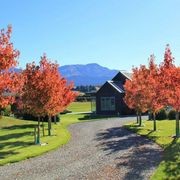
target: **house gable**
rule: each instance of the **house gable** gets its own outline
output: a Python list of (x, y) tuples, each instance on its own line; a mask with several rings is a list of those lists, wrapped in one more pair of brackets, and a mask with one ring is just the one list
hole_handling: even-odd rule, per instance
[(112, 86), (107, 80), (106, 83), (97, 91), (96, 96), (102, 94), (109, 94), (110, 93), (111, 95), (112, 92), (116, 92), (118, 91), (114, 88)]
[(125, 84), (126, 79), (130, 79), (130, 73), (124, 73), (119, 71), (112, 79), (112, 81), (122, 82), (120, 83)]

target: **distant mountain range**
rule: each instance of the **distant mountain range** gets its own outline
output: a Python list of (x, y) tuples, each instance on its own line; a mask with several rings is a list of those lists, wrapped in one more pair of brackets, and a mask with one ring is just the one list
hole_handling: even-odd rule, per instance
[(90, 63), (92, 64), (82, 65), (79, 64), (75, 65), (67, 65), (59, 67), (59, 70), (62, 76), (63, 76), (69, 81), (73, 81), (75, 85), (75, 86), (84, 85), (102, 85), (105, 81), (110, 80), (117, 74), (118, 70), (112, 70), (95, 63)]
[[(107, 81), (108, 80), (110, 80), (117, 74), (118, 70), (112, 70), (95, 63), (90, 63), (92, 64), (81, 65), (83, 64), (71, 65), (66, 65), (59, 67), (59, 71), (63, 77), (64, 77), (69, 81), (73, 81), (75, 86), (86, 85), (101, 85)], [(16, 72), (20, 72), (23, 70), (19, 68), (12, 68), (10, 71), (12, 70)]]

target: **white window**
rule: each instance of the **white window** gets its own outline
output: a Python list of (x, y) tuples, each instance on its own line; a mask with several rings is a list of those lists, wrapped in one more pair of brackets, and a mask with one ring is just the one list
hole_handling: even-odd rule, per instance
[(104, 111), (114, 111), (115, 109), (115, 97), (101, 97), (101, 110)]

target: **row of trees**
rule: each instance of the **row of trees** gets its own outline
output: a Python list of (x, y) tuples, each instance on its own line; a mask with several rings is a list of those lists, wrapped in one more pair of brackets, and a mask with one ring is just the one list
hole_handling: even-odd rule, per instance
[(79, 85), (81, 86), (77, 86), (76, 85), (75, 90), (78, 91), (86, 93), (94, 91), (96, 91), (96, 86), (90, 85)]
[(26, 65), (26, 69), (19, 73), (14, 72), (13, 68), (17, 65), (20, 52), (18, 50), (14, 49), (13, 45), (10, 41), (12, 31), (12, 27), (10, 25), (6, 31), (1, 29), (0, 36), (0, 108), (6, 107), (7, 105), (11, 104), (15, 101), (15, 97), (18, 96), (18, 100), (19, 108), (22, 108), (25, 112), (30, 114), (38, 118), (38, 144), (40, 141), (40, 117), (48, 116), (48, 135), (51, 135), (51, 117), (54, 116), (60, 112), (64, 111), (68, 104), (75, 100), (76, 95), (77, 94), (70, 90), (74, 87), (72, 83), (68, 84), (66, 80), (60, 74), (58, 70), (58, 63), (53, 63), (44, 55), (41, 57), (39, 65), (36, 65), (35, 62)]
[(141, 127), (142, 124), (141, 113), (149, 111), (153, 114), (153, 130), (156, 131), (156, 113), (164, 107), (169, 106), (173, 107), (176, 111), (176, 136), (178, 137), (180, 136), (179, 123), (180, 101), (180, 67), (177, 67), (174, 63), (174, 59), (171, 52), (169, 45), (167, 45), (165, 51), (164, 60), (161, 64), (157, 65), (155, 62), (155, 55), (150, 55), (148, 67), (144, 65), (132, 69), (133, 72), (131, 80), (126, 81), (125, 86), (126, 91), (125, 100), (129, 107), (136, 110), (137, 114), (137, 119)]

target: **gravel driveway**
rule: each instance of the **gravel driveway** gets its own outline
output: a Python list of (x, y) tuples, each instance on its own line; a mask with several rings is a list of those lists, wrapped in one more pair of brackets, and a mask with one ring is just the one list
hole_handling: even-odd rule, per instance
[(0, 167), (0, 180), (11, 179), (34, 179), (49, 179), (69, 180), (88, 179), (92, 180), (99, 179), (105, 180), (118, 179), (129, 179), (133, 180), (142, 179), (148, 179), (150, 177), (161, 160), (162, 156), (162, 149), (151, 141), (146, 139), (126, 130), (122, 126), (123, 124), (129, 122), (128, 118), (112, 118), (112, 119), (81, 123), (75, 124), (70, 126), (69, 129), (72, 135), (71, 141), (66, 145), (54, 151), (45, 154), (41, 156), (16, 163)]

